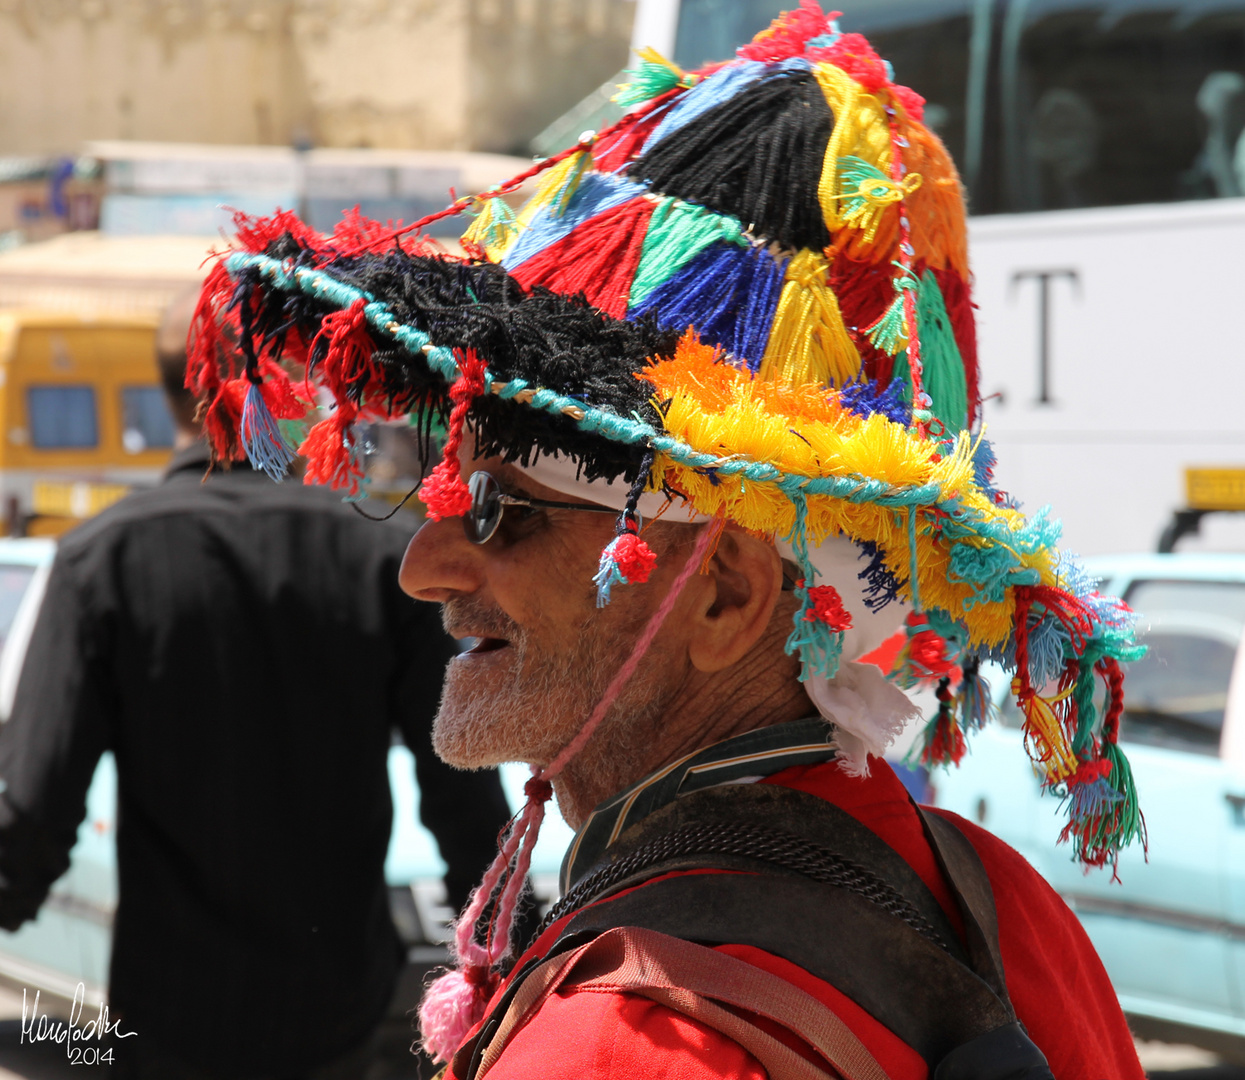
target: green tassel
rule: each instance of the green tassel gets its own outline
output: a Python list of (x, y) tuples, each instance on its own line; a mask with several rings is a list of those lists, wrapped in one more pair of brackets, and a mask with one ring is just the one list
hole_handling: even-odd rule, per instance
[(929, 270), (921, 278), (917, 299), (917, 319), (923, 370), (923, 388), (932, 401), (932, 412), (943, 424), (949, 434), (956, 435), (966, 426), (968, 415), (968, 400), (966, 380), (962, 358), (936, 277)]
[(626, 70), (630, 81), (619, 85), (619, 92), (612, 97), (613, 102), (625, 108), (653, 99), (681, 85), (686, 86), (691, 85), (692, 78), (650, 48), (644, 48), (638, 52), (642, 62), (638, 68)]
[(895, 356), (907, 346), (908, 334), (904, 312), (904, 291), (918, 287), (918, 282), (907, 268), (900, 267), (900, 274), (892, 281), (896, 296), (880, 319), (866, 329), (871, 344), (890, 355)]
[(672, 198), (663, 198), (653, 212), (644, 240), (640, 259), (629, 296), (629, 307), (639, 306), (652, 290), (676, 273), (702, 251), (713, 243), (726, 240), (746, 247), (748, 241), (738, 219)]
[(1122, 796), (1122, 801), (1117, 805), (1111, 839), (1112, 846), (1119, 850), (1139, 839), (1145, 847), (1147, 842), (1144, 818), (1141, 812), (1134, 776), (1126, 756), (1115, 742), (1107, 741), (1104, 747), (1103, 757), (1111, 762), (1112, 767), (1107, 779), (1110, 786)]

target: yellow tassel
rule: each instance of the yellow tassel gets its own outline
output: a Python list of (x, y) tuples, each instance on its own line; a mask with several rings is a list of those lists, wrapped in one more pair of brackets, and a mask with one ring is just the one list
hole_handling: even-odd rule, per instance
[(859, 354), (848, 333), (835, 296), (828, 283), (828, 263), (822, 254), (805, 249), (793, 256), (789, 263), (760, 370), (762, 380), (779, 381), (794, 385), (812, 384), (840, 386), (854, 379), (862, 369)]
[(462, 237), (463, 242), (473, 243), (482, 248), (490, 261), (499, 263), (519, 235), (519, 222), (509, 207), (499, 196), (482, 200), (478, 214)]
[(846, 156), (857, 157), (889, 178), (892, 158), (889, 124), (883, 104), (840, 68), (830, 64), (816, 63), (812, 68), (835, 120), (834, 127), (826, 148), (818, 190), (818, 196), (827, 226), (832, 232), (841, 226), (843, 221), (839, 198), (841, 191), (839, 159)]
[[(1037, 694), (1020, 703), (1026, 716), (1025, 733), (1026, 749), (1034, 760), (1041, 763), (1050, 782), (1055, 782), (1075, 773), (1079, 763), (1069, 747), (1064, 729), (1054, 706), (1064, 703), (1074, 688), (1070, 687), (1052, 698), (1045, 698)], [(1018, 694), (1020, 679), (1014, 679), (1012, 685), (1013, 694)]]
[(561, 216), (578, 188), (582, 176), (592, 165), (592, 153), (588, 150), (581, 150), (570, 155), (562, 162), (548, 170), (540, 182), (535, 193), (524, 208), (519, 217), (520, 228), (529, 224), (540, 210), (549, 207), (554, 216)]

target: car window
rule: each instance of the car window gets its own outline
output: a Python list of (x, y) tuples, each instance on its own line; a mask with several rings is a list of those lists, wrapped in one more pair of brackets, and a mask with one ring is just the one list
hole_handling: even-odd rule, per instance
[(1147, 655), (1128, 667), (1125, 689), (1125, 712), (1121, 726), (1121, 740), (1210, 755), (1218, 752), (1233, 665), (1245, 624), (1245, 583), (1165, 580), (1137, 580), (1124, 597), (1138, 615), (1138, 640), (1148, 647)]
[(87, 385), (60, 385), (56, 386), (32, 386), (27, 389), (27, 405), (31, 441), (36, 449), (92, 448), (98, 445), (98, 428), (94, 387)]
[(30, 566), (0, 563), (0, 651), (7, 639), (20, 603), (35, 573), (35, 568)]
[(121, 389), (123, 416), (123, 427), (122, 440), (124, 449), (129, 453), (140, 453), (146, 450), (172, 448), (174, 441), (174, 430), (173, 421), (161, 388), (153, 386), (128, 386)]

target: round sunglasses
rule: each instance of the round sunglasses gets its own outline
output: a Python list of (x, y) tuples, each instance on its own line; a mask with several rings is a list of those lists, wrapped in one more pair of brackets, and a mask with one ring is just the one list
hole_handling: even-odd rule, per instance
[(494, 477), (485, 471), (476, 471), (470, 477), (467, 484), (471, 499), (471, 507), (462, 519), (465, 533), (469, 541), (478, 545), (486, 544), (497, 533), (505, 508), (511, 506), (539, 509), (559, 509), (605, 513), (617, 515), (618, 511), (614, 508), (591, 504), (562, 502), (509, 494), (503, 491)]

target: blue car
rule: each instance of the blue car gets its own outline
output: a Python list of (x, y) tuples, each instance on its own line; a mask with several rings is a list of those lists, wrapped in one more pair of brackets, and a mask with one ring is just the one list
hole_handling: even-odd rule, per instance
[(958, 768), (932, 773), (933, 801), (985, 826), (1021, 852), (1057, 890), (1078, 915), (1101, 956), (1137, 1035), (1205, 1046), (1235, 1060), (1245, 1060), (1245, 658), (1245, 555), (1166, 554), (1087, 559), (1088, 568), (1103, 580), (1102, 590), (1123, 597), (1138, 614), (1138, 638), (1150, 648), (1146, 657), (1129, 666), (1120, 738), (1134, 770), (1149, 837), (1149, 852), (1131, 848), (1120, 858), (1116, 883), (1109, 870), (1087, 872), (1073, 862), (1070, 848), (1056, 843), (1062, 824), (1058, 797), (1043, 792), (1022, 748), (1021, 718), (997, 672), (993, 687), (1000, 710), (999, 721), (972, 737), (971, 751)]
[[(87, 811), (66, 873), (55, 883), (37, 918), (11, 934), (0, 930), (0, 979), (43, 995), (41, 1007), (65, 1007), (82, 983), (88, 1004), (106, 1000), (112, 923), (117, 897), (115, 842), (116, 802), (116, 768), (111, 754), (103, 755), (87, 796)], [(455, 915), (446, 906), (441, 877), (445, 869), (432, 836), (420, 825), (413, 757), (403, 744), (390, 748), (388, 765), (394, 816), (385, 869), (394, 921), (407, 947), (414, 984), (430, 966), (445, 962), (449, 920)], [(0, 720), (8, 719), (22, 662), (56, 548), (54, 542), (42, 539), (0, 539)], [(548, 816), (532, 860), (532, 880), (538, 902), (546, 908), (555, 898), (558, 867), (573, 834), (553, 812)], [(502, 768), (503, 783), (512, 807), (521, 806), (527, 771), (519, 765)], [(410, 1008), (416, 1001), (412, 995), (401, 1007)]]

